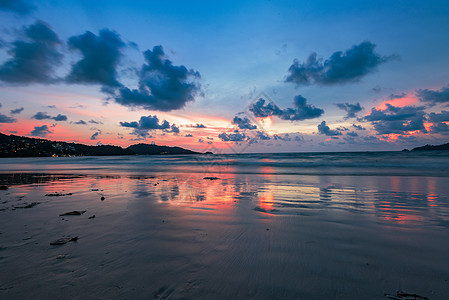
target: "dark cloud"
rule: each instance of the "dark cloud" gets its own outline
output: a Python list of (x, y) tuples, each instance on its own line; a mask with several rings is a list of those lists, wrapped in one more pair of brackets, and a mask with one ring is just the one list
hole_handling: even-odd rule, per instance
[(354, 124), (352, 126), (358, 130), (365, 130), (367, 129), (362, 126), (363, 125), (358, 125)]
[(240, 118), (242, 117), (235, 116), (233, 120), (232, 119), (232, 124), (237, 125), (240, 129), (244, 129), (253, 130), (257, 129), (257, 126), (251, 123), (251, 121), (246, 117)]
[(38, 112), (31, 118), (38, 120), (51, 119), (57, 121), (65, 121), (67, 120), (67, 116), (66, 115), (58, 114), (57, 116), (53, 117), (49, 115), (45, 112)]
[(197, 93), (200, 92), (200, 86), (198, 82), (200, 78), (199, 72), (189, 69), (184, 66), (174, 66), (164, 53), (162, 46), (155, 46), (152, 51), (148, 50), (144, 52), (146, 63), (142, 67), (139, 76), (139, 85), (137, 89), (130, 89), (126, 87), (121, 87), (113, 92), (113, 96), (117, 103), (126, 106), (133, 107), (137, 107), (149, 110), (169, 111), (183, 108), (188, 102), (193, 101)]
[(336, 104), (337, 107), (347, 112), (347, 114), (344, 119), (355, 118), (357, 113), (361, 111), (362, 111), (363, 108), (361, 106), (359, 102), (353, 104), (349, 103), (340, 103)]
[(196, 123), (196, 124), (191, 126), (191, 127), (196, 128), (205, 128), (207, 127), (203, 124), (200, 124)]
[(295, 136), (294, 139), (296, 142), (304, 142), (304, 138), (300, 136)]
[(170, 128), (171, 128), (171, 132), (175, 133), (173, 134), (178, 134), (180, 132), (179, 127), (178, 127), (174, 124), (172, 124)]
[(320, 134), (323, 134), (327, 136), (332, 136), (330, 137), (342, 135), (342, 133), (338, 130), (331, 130), (329, 126), (327, 126), (325, 121), (322, 121), (318, 126), (318, 130)]
[(48, 133), (52, 133), (49, 129), (47, 125), (43, 125), (41, 126), (37, 126), (31, 131), (30, 135), (34, 136), (45, 137)]
[(81, 125), (86, 125), (88, 124), (84, 121), (82, 120), (78, 120), (80, 121), (74, 122), (74, 124)]
[(104, 124), (102, 122), (93, 120), (90, 120), (89, 123), (94, 124)]
[(165, 132), (172, 132), (178, 135), (179, 129), (175, 124), (171, 124), (165, 120), (160, 123), (160, 121), (156, 115), (151, 115), (147, 116), (142, 116), (139, 121), (127, 122), (119, 122), (122, 127), (134, 128), (133, 134), (142, 137), (146, 137), (149, 135), (149, 131), (156, 130), (162, 130)]
[(382, 89), (379, 85), (377, 85), (371, 89), (373, 92), (379, 93)]
[(235, 133), (222, 133), (217, 136), (221, 139), (221, 140), (226, 142), (229, 141), (235, 142), (239, 142), (243, 141), (247, 139), (247, 136), (243, 133), (241, 133), (237, 131), (233, 132)]
[(193, 137), (193, 135), (191, 134), (186, 134), (185, 137)]
[(270, 140), (271, 138), (270, 136), (261, 131), (257, 131), (256, 135), (256, 139), (263, 140)]
[(449, 121), (449, 111), (446, 111), (444, 110), (439, 113), (437, 113), (431, 112), (433, 113), (428, 114), (428, 120), (431, 122), (442, 122)]
[(49, 25), (42, 21), (38, 21), (24, 29), (27, 41), (18, 40), (12, 43), (12, 47), (7, 53), (12, 57), (0, 66), (0, 80), (5, 82), (26, 84), (33, 83), (50, 83), (56, 81), (53, 77), (53, 69), (61, 63), (62, 56), (57, 49), (61, 42), (55, 32), (51, 29)]
[(68, 46), (73, 50), (77, 50), (81, 52), (82, 56), (81, 60), (74, 64), (66, 80), (71, 83), (92, 84), (99, 84), (107, 86), (118, 87), (120, 84), (117, 79), (117, 73), (116, 69), (122, 56), (122, 51), (125, 46), (125, 44), (117, 33), (106, 28), (100, 31), (98, 36), (87, 30), (83, 35), (71, 37), (68, 41)]
[(404, 93), (400, 93), (402, 94), (390, 94), (389, 99), (400, 99), (406, 97), (406, 94)]
[(3, 114), (0, 113), (0, 123), (13, 123), (17, 121), (15, 118), (12, 118)]
[(449, 85), (444, 87), (443, 87), (438, 91), (426, 89), (421, 89), (416, 92), (416, 94), (420, 101), (427, 102), (432, 105), (435, 105), (439, 103), (449, 103)]
[(25, 109), (22, 107), (20, 108), (14, 109), (10, 111), (12, 115), (13, 114), (19, 114)]
[(59, 114), (56, 116), (51, 118), (54, 120), (57, 121), (65, 121), (67, 120), (67, 116), (65, 115)]
[(0, 10), (6, 11), (10, 11), (16, 13), (20, 15), (25, 15), (31, 12), (35, 9), (35, 7), (31, 2), (31, 0), (0, 0)]
[(449, 127), (446, 123), (440, 122), (436, 123), (434, 123), (430, 128), (430, 132), (434, 133), (438, 133), (446, 135), (449, 135)]
[(290, 141), (291, 141), (291, 138), (287, 132), (284, 136), (278, 134), (274, 134), (273, 136), (274, 140)]
[(387, 103), (387, 108), (384, 110), (378, 110), (374, 107), (368, 115), (364, 117), (364, 120), (371, 122), (378, 134), (388, 134), (395, 133), (400, 134), (412, 131), (416, 131), (427, 132), (424, 126), (425, 116), (424, 107), (422, 106), (418, 107), (412, 106), (397, 107)]
[(96, 131), (98, 132), (96, 132), (93, 134), (92, 135), (90, 138), (92, 140), (97, 140), (100, 133), (101, 132)]
[(45, 112), (37, 112), (32, 118), (37, 120), (50, 119), (51, 119), (51, 116), (49, 115)]
[(299, 95), (294, 97), (293, 104), (294, 108), (281, 109), (275, 104), (271, 102), (267, 102), (265, 105), (265, 100), (261, 98), (250, 106), (249, 110), (257, 117), (264, 118), (270, 116), (277, 116), (284, 120), (288, 120), (292, 121), (310, 119), (316, 118), (322, 115), (324, 112), (323, 110), (312, 105), (307, 103), (307, 99)]
[(348, 132), (347, 135), (352, 137), (356, 137), (359, 135), (355, 132)]
[(355, 45), (344, 52), (340, 51), (333, 53), (330, 58), (323, 62), (323, 58), (317, 58), (317, 53), (312, 53), (308, 58), (306, 62), (302, 63), (295, 59), (293, 63), (289, 68), (289, 73), (285, 81), (294, 83), (297, 85), (306, 85), (314, 83), (321, 85), (326, 85), (341, 84), (351, 82), (356, 82), (366, 75), (376, 70), (379, 65), (397, 57), (398, 56), (382, 56), (374, 52), (376, 45), (368, 41)]

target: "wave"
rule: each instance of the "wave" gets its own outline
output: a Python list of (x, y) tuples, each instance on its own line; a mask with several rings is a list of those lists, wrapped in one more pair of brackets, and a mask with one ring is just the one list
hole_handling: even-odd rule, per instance
[(449, 152), (427, 152), (423, 153), (403, 152), (354, 152), (350, 153), (287, 153), (265, 154), (237, 154), (203, 155), (131, 156), (85, 157), (10, 158), (4, 158), (0, 160), (0, 173), (17, 172), (35, 172), (40, 170), (44, 172), (63, 171), (67, 173), (80, 172), (94, 173), (123, 172), (148, 174), (154, 172), (200, 172), (263, 174), (288, 174), (305, 175), (309, 174), (332, 175), (370, 175), (433, 176), (448, 176), (449, 162)]

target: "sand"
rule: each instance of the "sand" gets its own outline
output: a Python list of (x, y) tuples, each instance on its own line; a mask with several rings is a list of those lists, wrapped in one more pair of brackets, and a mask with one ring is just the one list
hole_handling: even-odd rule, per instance
[[(22, 174), (3, 178), (9, 188), (0, 192), (0, 299), (386, 299), (385, 294), (394, 294), (399, 290), (436, 299), (449, 299), (449, 205), (446, 178), (404, 177), (298, 176), (211, 174), (216, 180), (203, 179), (204, 174), (180, 174), (145, 176), (128, 175), (26, 176)], [(67, 236), (79, 238), (62, 245), (49, 245), (56, 240)], [(86, 210), (80, 215), (59, 216), (68, 212)]]

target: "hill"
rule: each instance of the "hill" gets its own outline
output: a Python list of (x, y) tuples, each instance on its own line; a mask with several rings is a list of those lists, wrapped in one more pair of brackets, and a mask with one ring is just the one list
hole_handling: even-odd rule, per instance
[(104, 145), (92, 146), (76, 143), (60, 142), (43, 139), (25, 137), (13, 135), (7, 135), (0, 133), (0, 157), (39, 157), (62, 156), (102, 156), (125, 155), (150, 155), (173, 154), (201, 154), (199, 153), (179, 147), (173, 147), (144, 144), (139, 144), (133, 145), (125, 149), (119, 146), (109, 145)]
[(427, 145), (419, 147), (416, 147), (411, 150), (412, 151), (445, 151), (449, 150), (449, 143), (445, 143), (447, 144), (437, 145)]
[(173, 154), (199, 154), (201, 153), (197, 152), (178, 147), (161, 146), (150, 144), (139, 143), (139, 144), (132, 145), (125, 149), (134, 152), (135, 154), (142, 155), (152, 155)]

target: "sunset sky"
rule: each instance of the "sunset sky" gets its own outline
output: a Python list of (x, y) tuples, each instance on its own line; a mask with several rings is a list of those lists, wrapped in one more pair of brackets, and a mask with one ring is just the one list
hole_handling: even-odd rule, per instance
[(200, 151), (227, 152), (276, 152), (398, 150), (429, 144), (449, 143), (449, 1), (224, 1), (220, 3), (212, 1), (62, 1), (0, 0), (0, 133), (90, 144), (111, 144), (125, 146), (141, 142), (180, 146)]

